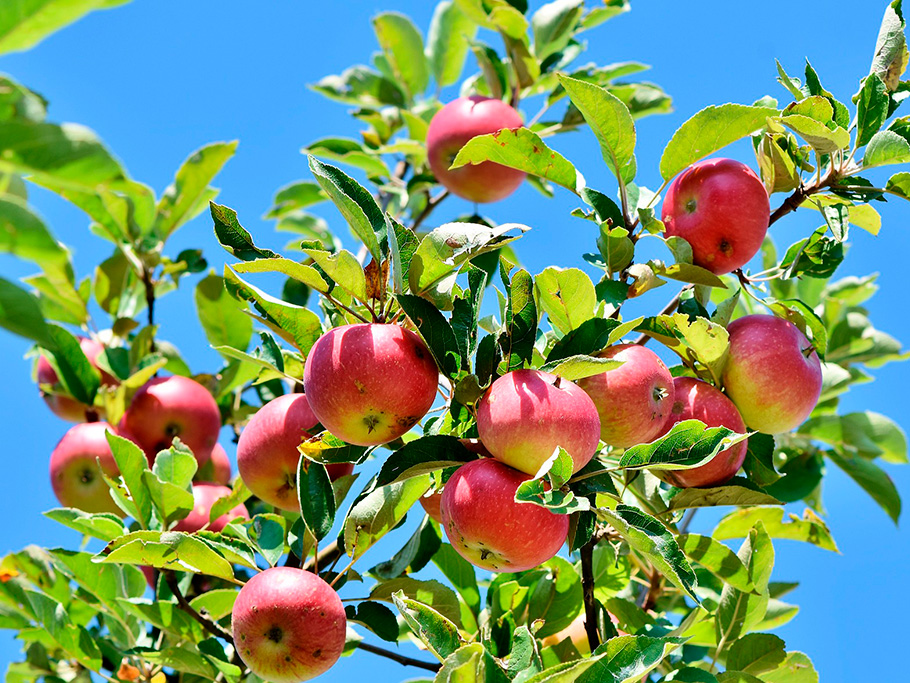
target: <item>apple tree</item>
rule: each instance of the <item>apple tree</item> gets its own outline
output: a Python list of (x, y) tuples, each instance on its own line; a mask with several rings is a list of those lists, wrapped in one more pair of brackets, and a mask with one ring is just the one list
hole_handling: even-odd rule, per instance
[[(798, 79), (778, 64), (780, 97), (711, 106), (691, 116), (668, 141), (659, 163), (661, 188), (637, 185), (636, 119), (670, 110), (671, 99), (659, 86), (635, 79), (640, 63), (582, 64), (586, 40), (603, 40), (601, 24), (629, 9), (626, 0), (556, 0), (530, 9), (526, 0), (442, 0), (425, 32), (394, 10), (372, 18), (379, 50), (370, 66), (355, 66), (312, 85), (316, 92), (342, 104), (363, 128), (360, 139), (323, 138), (305, 146), (310, 176), (279, 189), (267, 216), (294, 238), (281, 253), (260, 246), (212, 184), (237, 143), (213, 142), (191, 153), (162, 194), (133, 178), (94, 133), (79, 125), (53, 123), (44, 97), (4, 75), (0, 115), (0, 250), (35, 264), (40, 272), (17, 283), (0, 277), (0, 326), (31, 341), (38, 389), (56, 416), (74, 422), (51, 456), (51, 485), (62, 506), (45, 513), (83, 538), (70, 549), (29, 547), (0, 561), (0, 626), (18, 631), (24, 659), (9, 666), (7, 681), (255, 681), (296, 682), (323, 674), (342, 656), (385, 656), (438, 681), (790, 683), (819, 680), (809, 657), (770, 632), (794, 617), (798, 608), (782, 600), (791, 584), (772, 579), (776, 538), (837, 550), (823, 516), (821, 491), (826, 465), (842, 469), (897, 522), (901, 497), (880, 462), (906, 463), (906, 438), (893, 420), (874, 412), (843, 412), (839, 397), (872, 379), (865, 369), (904, 359), (899, 341), (874, 326), (864, 305), (876, 292), (875, 277), (837, 277), (852, 229), (878, 233), (877, 202), (910, 200), (910, 172), (877, 169), (910, 163), (910, 118), (897, 115), (910, 87), (901, 0), (888, 4), (871, 65), (849, 103), (835, 98), (809, 63)], [(521, 237), (531, 226), (496, 222), (482, 212), (526, 181), (546, 196), (569, 192), (578, 200), (571, 219), (589, 228), (579, 262), (530, 273), (521, 265)], [(86, 212), (90, 231), (112, 249), (92, 273), (75, 273), (70, 254), (29, 204), (29, 183), (54, 192)], [(87, 11), (117, 3), (50, 1), (0, 7), (0, 52), (26, 49)], [(195, 316), (222, 364), (191, 369), (164, 335), (155, 302), (181, 286), (194, 288)], [(183, 224), (205, 212), (228, 259), (222, 273), (211, 272), (201, 249), (172, 253), (168, 240)], [(556, 148), (560, 134), (580, 130), (599, 146), (610, 182), (595, 188)], [(773, 244), (767, 228), (795, 211), (815, 213), (819, 227), (789, 246)], [(439, 225), (433, 211), (452, 194), (477, 202), (473, 213)], [(717, 507), (726, 512), (711, 534), (690, 531), (697, 510)], [(751, 140), (755, 164), (722, 157), (726, 147)], [(218, 440), (223, 429), (234, 435), (238, 476)], [(334, 207), (330, 223), (308, 211), (317, 203)], [(371, 550), (381, 539), (399, 549), (385, 559)], [(442, 102), (439, 92), (456, 84), (461, 96)], [(397, 648), (403, 640), (419, 645), (413, 657)], [(785, 512), (785, 504), (805, 504), (802, 516)]]

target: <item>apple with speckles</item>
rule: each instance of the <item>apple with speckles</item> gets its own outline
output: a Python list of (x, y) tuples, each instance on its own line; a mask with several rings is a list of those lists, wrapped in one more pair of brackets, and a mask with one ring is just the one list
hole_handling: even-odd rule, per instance
[(723, 374), (723, 382), (726, 393), (736, 405), (747, 425), (754, 430), (770, 434), (785, 432), (794, 429), (807, 419), (817, 403), (822, 390), (822, 372), (820, 360), (812, 344), (792, 322), (771, 315), (756, 314), (739, 318), (728, 325), (730, 344), (729, 354)]
[[(310, 432), (319, 422), (311, 410), (307, 395), (298, 393), (280, 396), (268, 402), (255, 413), (241, 433), (237, 448), (238, 471), (245, 484), (257, 497), (278, 508), (293, 512), (300, 510), (296, 485), (297, 472), (300, 455), (298, 448), (303, 441), (314, 435)], [(353, 471), (353, 463), (340, 463), (327, 465), (328, 476), (334, 480)]]
[(124, 515), (111, 496), (107, 484), (102, 477), (102, 473), (110, 477), (118, 477), (119, 470), (105, 434), (114, 431), (109, 424), (102, 422), (76, 424), (70, 428), (58, 443), (51, 455), (49, 468), (52, 487), (57, 498), (63, 506), (76, 508), (91, 513), (110, 512), (120, 516)]
[(171, 447), (174, 437), (179, 437), (182, 442), (191, 449), (200, 465), (205, 464), (211, 457), (221, 426), (220, 411), (213, 397), (205, 387), (190, 378), (179, 376), (153, 378), (137, 391), (119, 425), (143, 450), (151, 465), (159, 452)]
[(275, 683), (296, 683), (314, 678), (330, 669), (341, 655), (346, 639), (346, 617), (340, 597), (326, 582), (314, 573), (291, 567), (273, 567), (256, 574), (240, 590), (232, 610), (232, 632), (237, 652), (250, 670), (262, 679)]
[[(674, 380), (675, 398), (671, 412), (662, 433), (666, 434), (679, 422), (692, 419), (700, 420), (708, 427), (726, 427), (741, 435), (748, 431), (739, 411), (732, 401), (713, 385), (698, 379), (687, 377), (679, 377)], [(656, 476), (680, 488), (717, 486), (726, 482), (736, 474), (744, 462), (748, 448), (747, 439), (718, 453), (709, 461), (697, 467), (688, 469), (655, 471)]]
[(327, 332), (318, 339), (307, 356), (304, 372), (304, 385), (310, 408), (317, 419), (329, 432), (348, 443), (365, 446), (386, 444), (408, 432), (431, 408), (436, 396), (439, 372), (428, 348), (418, 335), (396, 324), (355, 324), (337, 327)]
[(489, 161), (485, 161), (475, 165), (471, 164), (455, 169), (449, 168), (460, 150), (468, 141), (477, 136), (496, 133), (501, 130), (523, 127), (521, 116), (513, 107), (501, 100), (478, 96), (457, 99), (448, 103), (435, 114), (429, 125), (427, 136), (427, 146), (428, 162), (438, 181), (452, 193), (474, 202), (483, 203), (499, 201), (511, 195), (521, 184), (527, 175), (523, 172)]
[(213, 506), (219, 499), (229, 496), (233, 491), (229, 488), (222, 485), (206, 483), (195, 483), (192, 488), (194, 500), (194, 506), (190, 513), (175, 526), (173, 530), (191, 533), (204, 529), (214, 532), (221, 532), (230, 521), (239, 517), (246, 519), (251, 518), (244, 504), (239, 504), (229, 511), (210, 522), (210, 514)]
[(582, 389), (569, 381), (538, 370), (518, 370), (506, 374), (495, 381), (481, 398), (477, 411), (477, 427), (481, 442), (496, 459), (527, 474), (535, 474), (558, 447), (562, 447), (573, 459), (573, 471), (579, 471), (591, 460), (599, 445), (600, 422), (594, 402)]
[(623, 362), (621, 365), (606, 372), (579, 380), (578, 384), (594, 401), (600, 420), (600, 439), (615, 448), (627, 448), (640, 443), (648, 443), (658, 436), (673, 404), (674, 396), (673, 378), (667, 367), (655, 353), (643, 346), (632, 344), (623, 344), (610, 347), (599, 353), (598, 357)]
[(747, 166), (735, 160), (722, 158), (705, 160), (690, 166), (675, 178), (667, 190), (662, 209), (662, 219), (667, 237), (676, 236), (685, 239), (692, 247), (694, 264), (717, 274), (725, 274), (742, 267), (759, 251), (769, 225), (770, 203), (766, 188), (758, 176)]
[(482, 458), (461, 466), (444, 485), (441, 503), (442, 525), (450, 543), (459, 554), (475, 566), (495, 572), (519, 572), (535, 567), (553, 557), (566, 541), (569, 523), (568, 516), (555, 514), (544, 508), (533, 504), (516, 502), (514, 498), (517, 488), (532, 477), (491, 458)]

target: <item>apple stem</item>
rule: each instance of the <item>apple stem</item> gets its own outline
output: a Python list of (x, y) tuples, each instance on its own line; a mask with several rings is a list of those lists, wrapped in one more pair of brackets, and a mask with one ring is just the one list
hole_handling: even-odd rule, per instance
[(428, 662), (416, 659), (379, 647), (361, 641), (357, 646), (360, 649), (387, 658), (405, 666), (411, 666), (434, 672), (438, 672), (441, 668), (441, 664), (433, 662)]
[(580, 555), (582, 574), (583, 599), (585, 616), (585, 628), (591, 652), (595, 651), (600, 644), (600, 640), (597, 628), (597, 608), (594, 593), (593, 558), (593, 549), (596, 542), (596, 536), (583, 546), (580, 550)]

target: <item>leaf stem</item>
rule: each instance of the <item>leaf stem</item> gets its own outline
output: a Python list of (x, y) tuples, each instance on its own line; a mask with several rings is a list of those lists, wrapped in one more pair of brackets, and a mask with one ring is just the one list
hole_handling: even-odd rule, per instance
[(582, 577), (583, 600), (585, 617), (584, 624), (591, 652), (595, 651), (601, 642), (597, 628), (597, 606), (594, 593), (593, 558), (593, 549), (596, 542), (596, 538), (589, 540), (580, 550)]
[(428, 662), (409, 657), (384, 648), (378, 647), (361, 641), (357, 646), (360, 649), (394, 661), (404, 666), (411, 666), (434, 672), (438, 672), (441, 668), (441, 664), (433, 662)]

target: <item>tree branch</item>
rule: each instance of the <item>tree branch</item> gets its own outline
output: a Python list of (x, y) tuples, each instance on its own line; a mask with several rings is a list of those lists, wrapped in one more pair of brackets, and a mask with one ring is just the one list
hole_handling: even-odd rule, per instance
[[(658, 315), (668, 315), (674, 312), (680, 303), (682, 292), (688, 288), (684, 287), (662, 310)], [(641, 334), (633, 343), (636, 345), (646, 345), (651, 338), (651, 337), (646, 334)]]
[(597, 628), (597, 608), (594, 593), (593, 558), (593, 549), (596, 542), (596, 537), (584, 545), (580, 550), (582, 577), (583, 600), (585, 617), (585, 628), (591, 652), (594, 652), (601, 642)]
[(433, 662), (428, 662), (416, 659), (382, 648), (361, 641), (357, 647), (363, 650), (392, 660), (404, 666), (411, 666), (434, 672), (438, 672), (441, 668), (441, 664)]
[(449, 190), (444, 190), (435, 197), (429, 199), (426, 206), (416, 218), (410, 229), (415, 233), (417, 229), (432, 212), (449, 194)]
[(218, 638), (224, 639), (234, 646), (232, 635), (227, 631), (214, 622), (203, 616), (192, 607), (181, 592), (177, 578), (174, 571), (165, 569), (161, 570), (164, 574), (167, 585), (177, 600), (178, 605), (180, 609), (188, 614), (202, 626), (208, 632)]
[(313, 572), (317, 566), (325, 567), (332, 563), (344, 554), (336, 541), (334, 541), (318, 552), (317, 558), (310, 557), (304, 564), (302, 568), (307, 571)]

